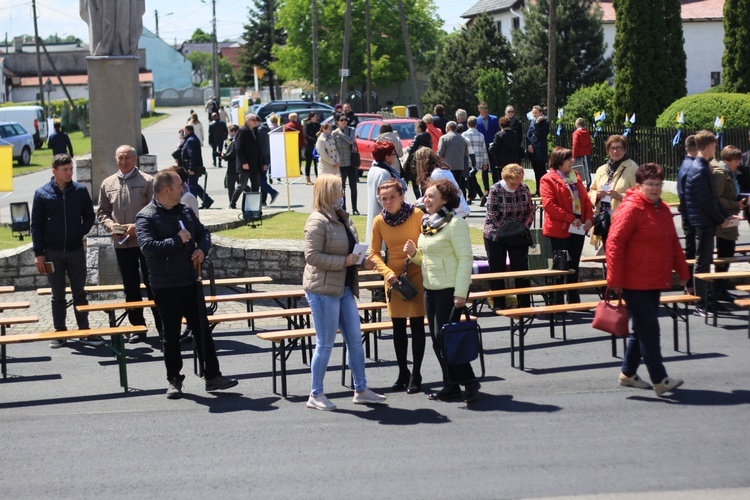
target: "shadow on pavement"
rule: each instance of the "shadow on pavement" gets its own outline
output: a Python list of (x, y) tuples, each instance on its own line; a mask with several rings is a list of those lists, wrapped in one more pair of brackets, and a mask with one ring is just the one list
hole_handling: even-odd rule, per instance
[(724, 392), (705, 390), (693, 390), (678, 388), (674, 393), (663, 397), (657, 397), (655, 394), (649, 397), (639, 396), (633, 396), (627, 399), (632, 400), (650, 402), (664, 402), (672, 404), (676, 404), (696, 406), (733, 406), (737, 405), (750, 404), (750, 391), (746, 390), (737, 390), (730, 392)]
[(242, 411), (249, 411), (262, 412), (279, 410), (279, 408), (272, 405), (282, 399), (279, 397), (270, 397), (255, 399), (250, 398), (236, 392), (217, 392), (207, 395), (203, 395), (184, 393), (182, 399), (190, 400), (208, 407), (210, 413), (226, 413)]
[(554, 405), (540, 404), (529, 402), (514, 400), (512, 395), (490, 395), (481, 392), (477, 400), (468, 404), (462, 403), (466, 405), (466, 410), (473, 411), (498, 411), (518, 413), (528, 413), (532, 412), (537, 413), (548, 413), (560, 411), (561, 407)]
[(372, 406), (361, 405), (362, 411), (338, 408), (335, 413), (351, 415), (378, 423), (382, 425), (397, 425), (402, 426), (424, 424), (439, 424), (450, 423), (451, 421), (448, 417), (432, 409), (422, 408), (413, 410), (393, 407), (384, 404), (382, 405), (370, 405)]
[(19, 402), (0, 403), (0, 410), (4, 409), (24, 407), (30, 407), (65, 404), (98, 401), (127, 398), (132, 397), (151, 396), (164, 393), (164, 389), (142, 390), (131, 388), (128, 393), (119, 392), (113, 393), (84, 396), (69, 397), (63, 398), (19, 401)]

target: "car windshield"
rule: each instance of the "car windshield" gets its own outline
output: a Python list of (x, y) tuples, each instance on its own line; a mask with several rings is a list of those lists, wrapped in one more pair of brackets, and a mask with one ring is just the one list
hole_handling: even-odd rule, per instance
[(400, 123), (392, 123), (391, 125), (394, 131), (398, 135), (400, 140), (412, 140), (415, 136), (415, 122), (402, 122)]

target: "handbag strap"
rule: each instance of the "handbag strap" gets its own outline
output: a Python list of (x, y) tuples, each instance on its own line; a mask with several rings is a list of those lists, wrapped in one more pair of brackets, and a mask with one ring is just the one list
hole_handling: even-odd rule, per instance
[(408, 268), (408, 266), (410, 262), (410, 258), (408, 257), (407, 257), (404, 262), (404, 269), (403, 273), (404, 275), (407, 274)]
[[(461, 320), (461, 310), (456, 310), (455, 305), (451, 311), (448, 322), (453, 323), (457, 322)], [(462, 307), (464, 314), (465, 312), (465, 317), (466, 321), (471, 321), (471, 318), (469, 314), (469, 307)]]
[[(604, 298), (605, 302), (609, 303), (610, 301), (610, 290), (609, 286), (606, 287)], [(618, 293), (618, 307), (622, 307), (623, 303), (622, 305), (623, 300), (622, 293)]]

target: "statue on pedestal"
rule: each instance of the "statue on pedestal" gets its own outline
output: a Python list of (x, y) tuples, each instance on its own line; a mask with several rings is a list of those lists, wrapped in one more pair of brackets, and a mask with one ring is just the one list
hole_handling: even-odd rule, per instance
[(89, 42), (91, 56), (104, 56), (135, 55), (143, 29), (142, 17), (145, 13), (145, 0), (80, 0), (80, 14), (82, 18), (89, 26)]

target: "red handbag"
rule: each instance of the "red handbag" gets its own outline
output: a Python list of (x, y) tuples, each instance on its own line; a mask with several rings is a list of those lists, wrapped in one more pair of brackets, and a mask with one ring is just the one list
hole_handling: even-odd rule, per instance
[(629, 315), (627, 308), (622, 302), (622, 295), (618, 294), (618, 304), (611, 303), (609, 300), (609, 288), (607, 288), (603, 300), (600, 301), (596, 308), (592, 325), (593, 328), (606, 332), (618, 337), (627, 337), (629, 333), (628, 325)]

